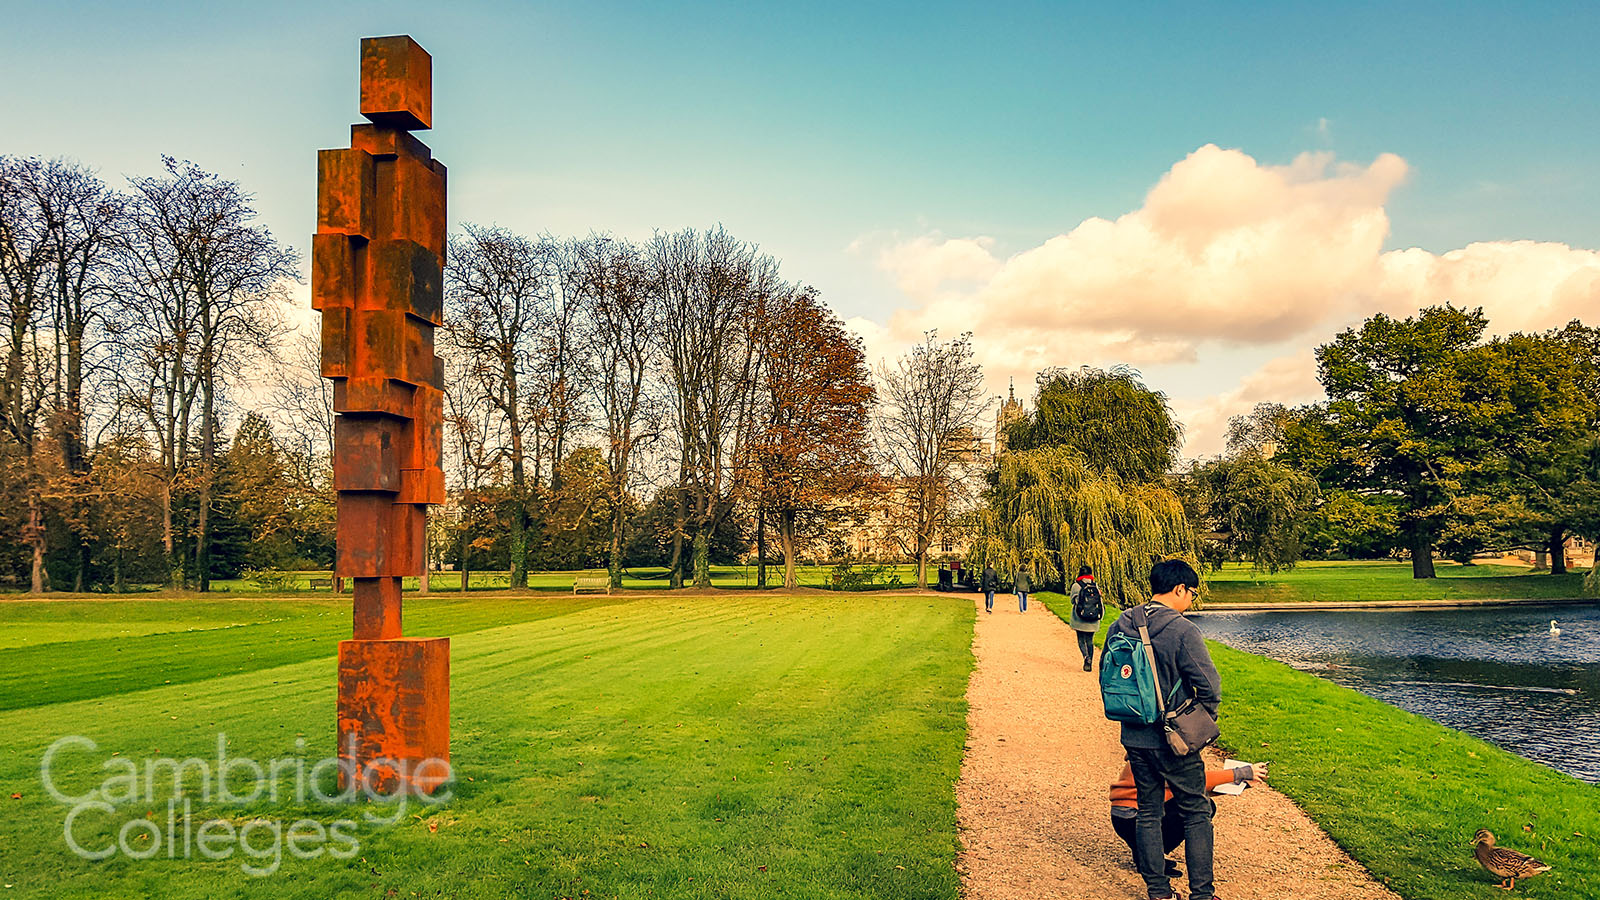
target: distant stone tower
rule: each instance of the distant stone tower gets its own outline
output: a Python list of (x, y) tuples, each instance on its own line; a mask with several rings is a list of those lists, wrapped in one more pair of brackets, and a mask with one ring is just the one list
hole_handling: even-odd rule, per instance
[(1010, 383), (1007, 400), (1003, 403), (997, 414), (995, 444), (997, 455), (1006, 451), (1007, 447), (1006, 428), (1010, 425), (1026, 418), (1026, 414), (1021, 404), (1015, 397), (1013, 377)]

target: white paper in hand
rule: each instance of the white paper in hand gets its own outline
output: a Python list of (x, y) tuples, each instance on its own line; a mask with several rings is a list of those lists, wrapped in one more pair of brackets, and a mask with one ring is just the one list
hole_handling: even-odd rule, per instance
[[(1242, 794), (1249, 783), (1240, 782), (1238, 783), (1226, 783), (1213, 788), (1214, 793), (1234, 796)], [(1224, 762), (1224, 767), (1231, 770), (1251, 764), (1233, 759), (1229, 759)]]

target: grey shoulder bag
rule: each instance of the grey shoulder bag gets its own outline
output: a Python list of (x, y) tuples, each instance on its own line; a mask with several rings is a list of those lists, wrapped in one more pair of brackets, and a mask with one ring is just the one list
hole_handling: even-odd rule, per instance
[(1164, 693), (1159, 678), (1159, 670), (1148, 630), (1148, 614), (1139, 617), (1139, 634), (1149, 661), (1157, 695), (1157, 703), (1161, 716), (1165, 738), (1174, 754), (1184, 756), (1197, 751), (1217, 740), (1220, 734), (1217, 722), (1199, 702), (1191, 697), (1170, 711), (1166, 709)]

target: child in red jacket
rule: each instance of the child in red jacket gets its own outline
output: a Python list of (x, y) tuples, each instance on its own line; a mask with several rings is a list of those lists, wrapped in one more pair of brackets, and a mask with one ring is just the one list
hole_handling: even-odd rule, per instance
[[(1110, 787), (1111, 819), (1114, 831), (1133, 851), (1135, 846), (1135, 824), (1137, 812), (1137, 795), (1131, 767), (1125, 764), (1120, 776)], [(1233, 783), (1246, 783), (1266, 778), (1268, 763), (1258, 763), (1234, 768), (1206, 769), (1206, 788), (1208, 792), (1221, 785)], [(1172, 853), (1184, 840), (1184, 826), (1175, 804), (1167, 803), (1162, 824), (1163, 855)], [(1169, 860), (1167, 864), (1169, 877), (1176, 874), (1176, 864)], [(1166, 800), (1171, 801), (1172, 793), (1169, 788), (1166, 792)]]

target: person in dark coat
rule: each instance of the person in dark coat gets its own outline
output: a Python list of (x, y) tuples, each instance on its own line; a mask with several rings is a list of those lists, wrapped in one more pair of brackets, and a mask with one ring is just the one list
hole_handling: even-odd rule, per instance
[(1019, 612), (1026, 613), (1028, 596), (1031, 591), (1031, 581), (1026, 566), (1019, 566), (1016, 570), (1014, 577), (1014, 589), (1019, 601)]
[[(1162, 856), (1162, 823), (1168, 790), (1183, 822), (1187, 869), (1191, 900), (1214, 900), (1212, 804), (1206, 796), (1206, 777), (1203, 756), (1197, 751), (1180, 757), (1167, 745), (1161, 724), (1145, 725), (1122, 722), (1121, 737), (1137, 790), (1137, 867), (1152, 900), (1175, 898)], [(1198, 573), (1186, 561), (1174, 559), (1158, 562), (1150, 572), (1152, 600), (1140, 608), (1144, 611), (1159, 684), (1165, 692), (1182, 689), (1168, 705), (1174, 706), (1192, 696), (1214, 719), (1220, 702), (1220, 679), (1198, 628), (1182, 615), (1195, 601), (1200, 583)], [(1123, 633), (1140, 640), (1132, 609), (1124, 611), (1107, 633), (1108, 647), (1114, 634)]]
[(997, 573), (991, 563), (985, 567), (982, 577), (980, 586), (985, 595), (986, 612), (992, 613), (995, 594), (1000, 586)]

